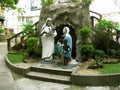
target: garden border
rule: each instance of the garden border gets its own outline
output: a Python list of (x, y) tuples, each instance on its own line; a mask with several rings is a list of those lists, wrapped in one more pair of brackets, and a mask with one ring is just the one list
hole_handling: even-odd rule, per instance
[[(71, 84), (82, 86), (116, 86), (120, 85), (120, 73), (112, 74), (108, 74), (94, 75), (77, 75), (76, 72), (77, 69), (75, 69), (71, 74)], [(31, 67), (27, 68), (22, 68), (18, 67), (10, 62), (8, 58), (6, 56), (5, 60), (6, 64), (10, 70), (15, 71), (13, 72), (23, 75), (24, 77), (26, 73), (30, 71)]]
[(8, 68), (12, 71), (18, 74), (25, 76), (25, 74), (31, 70), (30, 66), (29, 68), (22, 68), (17, 66), (13, 64), (9, 61), (8, 57), (6, 57), (5, 60), (5, 62)]

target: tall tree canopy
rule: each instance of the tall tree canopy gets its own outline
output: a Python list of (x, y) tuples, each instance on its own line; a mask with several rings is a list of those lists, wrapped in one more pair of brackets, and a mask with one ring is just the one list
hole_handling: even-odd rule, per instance
[(11, 9), (15, 9), (15, 4), (17, 4), (19, 0), (0, 0), (0, 7), (4, 9), (4, 8)]

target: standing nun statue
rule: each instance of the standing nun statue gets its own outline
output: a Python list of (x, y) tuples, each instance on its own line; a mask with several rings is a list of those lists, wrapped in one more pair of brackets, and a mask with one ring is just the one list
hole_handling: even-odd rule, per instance
[(47, 18), (46, 22), (42, 27), (41, 31), (41, 35), (42, 49), (42, 62), (46, 62), (49, 63), (53, 62), (52, 59), (53, 59), (54, 47), (54, 38), (57, 34), (56, 30), (52, 28), (54, 27), (52, 23), (52, 19), (51, 18)]
[(69, 35), (70, 30), (69, 27), (65, 26), (63, 29), (64, 38), (63, 41), (63, 48), (62, 55), (64, 60), (62, 61), (64, 61), (63, 64), (66, 65), (71, 61), (72, 57), (72, 38), (70, 34)]

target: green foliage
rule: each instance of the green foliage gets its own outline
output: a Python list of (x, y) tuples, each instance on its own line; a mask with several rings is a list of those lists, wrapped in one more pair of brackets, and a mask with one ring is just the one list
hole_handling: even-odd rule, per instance
[(105, 55), (104, 51), (100, 50), (96, 49), (98, 50), (95, 50), (93, 56), (95, 57), (93, 57), (95, 61), (94, 66), (98, 67), (96, 68), (101, 67), (102, 69), (103, 66), (101, 60), (102, 62), (102, 59)]
[(112, 58), (120, 58), (120, 49), (116, 50), (112, 49), (110, 50), (109, 51), (109, 56)]
[(17, 6), (12, 14), (14, 14), (12, 15), (18, 14), (18, 16), (22, 15), (21, 16), (25, 13), (25, 10), (22, 8), (18, 7)]
[(5, 32), (5, 29), (4, 28), (0, 28), (0, 34)]
[(82, 45), (80, 49), (81, 55), (85, 55), (83, 54), (88, 55), (89, 55), (89, 54), (94, 52), (94, 46), (92, 45)]
[(79, 2), (81, 0), (70, 0), (73, 2)]
[[(0, 34), (5, 33), (5, 29), (4, 28), (0, 28)], [(0, 41), (4, 40), (5, 36), (4, 38), (4, 35), (0, 35)]]
[(95, 54), (96, 57), (103, 58), (103, 57), (105, 54), (103, 50), (95, 50), (94, 54)]
[(120, 63), (116, 63), (118, 64), (103, 64), (103, 67), (105, 68), (98, 68), (97, 70), (103, 73), (103, 74), (107, 74), (120, 73)]
[(0, 0), (0, 7), (4, 9), (4, 8), (11, 9), (15, 9), (16, 8), (15, 4), (17, 4), (19, 0)]
[(106, 33), (112, 33), (112, 31), (115, 27), (116, 29), (116, 24), (112, 21), (108, 21), (104, 19), (102, 21), (101, 19), (98, 25), (97, 30), (102, 31), (104, 31)]
[(31, 37), (27, 38), (27, 43), (26, 41), (27, 47), (27, 52), (29, 56), (35, 56), (33, 57), (38, 56), (41, 54), (39, 47), (39, 42), (38, 44), (39, 40), (39, 39), (35, 37)]
[(90, 5), (93, 0), (82, 0), (86, 5)]
[(0, 14), (0, 19), (3, 20), (5, 20), (5, 16), (1, 15)]
[(92, 30), (89, 28), (84, 28), (80, 29), (80, 34), (82, 39), (84, 39), (90, 37)]
[(95, 58), (94, 56), (96, 63), (97, 66), (100, 66), (101, 62), (101, 60), (104, 56), (105, 54), (103, 50), (95, 50), (94, 53)]
[(86, 27), (87, 28), (81, 28), (80, 30), (80, 34), (82, 43), (80, 44), (88, 44), (89, 43), (89, 39), (91, 35), (92, 31), (91, 29)]
[(94, 38), (93, 43), (96, 49), (98, 49), (103, 50), (108, 56), (108, 50), (110, 49), (110, 45), (111, 41), (113, 38), (113, 29), (116, 28), (116, 24), (114, 22), (110, 21), (108, 21), (104, 19), (105, 20), (101, 20), (98, 24), (98, 26), (97, 26), (95, 35), (93, 36)]
[(54, 0), (41, 0), (41, 5), (47, 5), (55, 3), (54, 2)]
[(27, 22), (29, 23), (23, 24), (23, 29), (24, 33), (28, 34), (29, 38), (31, 36), (35, 36), (34, 29), (34, 24), (31, 22)]
[(93, 45), (82, 45), (80, 49), (80, 51), (82, 58), (83, 61), (87, 60), (92, 57), (93, 53), (95, 49)]
[(25, 58), (25, 56), (21, 54), (8, 54), (8, 59), (9, 59), (11, 63), (18, 63), (23, 62), (23, 61)]

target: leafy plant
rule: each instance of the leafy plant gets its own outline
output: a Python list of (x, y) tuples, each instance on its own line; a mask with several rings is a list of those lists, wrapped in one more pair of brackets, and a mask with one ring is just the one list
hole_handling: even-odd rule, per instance
[(103, 20), (101, 20), (98, 24), (97, 29), (96, 27), (96, 31), (93, 42), (95, 47), (95, 48), (105, 51), (105, 52), (107, 55), (108, 57), (108, 51), (110, 48), (110, 43), (113, 38), (113, 29), (116, 28), (116, 24), (114, 22), (105, 20), (104, 18)]
[(92, 58), (93, 53), (95, 49), (93, 45), (82, 45), (80, 49), (80, 51), (82, 58), (83, 61), (88, 60), (90, 58)]
[(92, 30), (91, 29), (86, 27), (87, 28), (82, 28), (80, 29), (80, 33), (82, 44), (88, 44), (89, 42), (88, 38), (91, 36)]
[[(5, 29), (4, 28), (0, 28), (0, 34), (5, 33)], [(0, 35), (0, 41), (4, 40), (5, 37), (2, 35)]]
[(14, 15), (23, 16), (23, 15), (25, 12), (26, 11), (22, 8), (18, 7), (16, 7), (12, 14)]
[(35, 36), (34, 29), (34, 24), (31, 22), (27, 22), (29, 23), (23, 24), (23, 30), (26, 35), (27, 33), (29, 37), (34, 36)]
[(41, 5), (47, 5), (55, 3), (54, 2), (54, 0), (41, 0)]
[(27, 39), (27, 43), (26, 41), (27, 46), (27, 50), (28, 56), (39, 56), (41, 53), (39, 47), (39, 42), (38, 44), (39, 40), (39, 39), (35, 37), (30, 37), (28, 38)]
[(106, 33), (112, 33), (112, 30), (118, 26), (115, 25), (117, 24), (112, 21), (110, 21), (103, 19), (104, 20), (100, 20), (100, 22), (98, 24), (97, 30), (102, 31), (106, 31)]
[(80, 34), (82, 37), (84, 39), (89, 37), (92, 31), (90, 28), (84, 28), (80, 29)]
[(103, 58), (103, 57), (105, 54), (103, 50), (95, 50), (94, 55), (95, 53), (95, 57)]
[(86, 5), (90, 5), (93, 0), (83, 0), (83, 1), (85, 4)]
[(5, 32), (5, 29), (4, 28), (0, 28), (0, 34)]
[(94, 56), (97, 67), (98, 66), (99, 66), (102, 64), (100, 63), (102, 58), (103, 58), (105, 54), (103, 50), (95, 50), (94, 53), (95, 58)]
[(116, 50), (112, 49), (110, 50), (109, 51), (109, 56), (112, 58), (120, 58), (120, 49)]
[(17, 4), (19, 0), (1, 0), (3, 1), (0, 0), (0, 7), (3, 9), (7, 8), (8, 9), (15, 9), (16, 8), (15, 4)]

